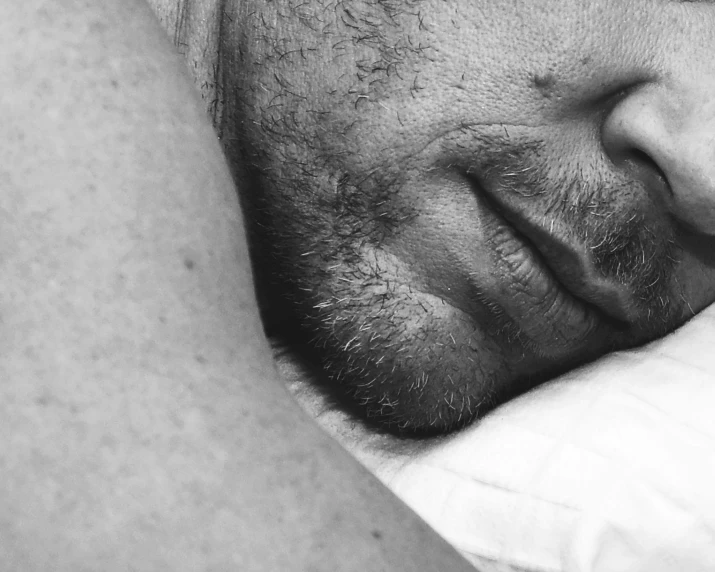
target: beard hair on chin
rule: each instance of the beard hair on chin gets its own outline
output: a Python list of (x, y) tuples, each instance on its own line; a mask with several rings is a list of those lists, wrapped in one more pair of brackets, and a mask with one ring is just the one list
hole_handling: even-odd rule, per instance
[[(384, 425), (411, 432), (443, 432), (463, 425), (513, 394), (515, 386), (526, 390), (549, 373), (526, 380), (509, 378), (509, 366), (498, 362), (499, 349), (492, 340), (476, 334), (466, 322), (410, 288), (414, 279), (406, 271), (390, 274), (389, 265), (385, 263), (383, 246), (399, 232), (400, 226), (418, 213), (400, 203), (399, 171), (382, 168), (358, 180), (338, 169), (333, 177), (319, 174), (325, 163), (306, 176), (306, 165), (302, 163), (303, 176), (272, 178), (261, 172), (263, 221), (260, 230), (270, 256), (274, 299), (289, 301), (288, 307), (331, 380), (338, 383), (367, 416)], [(502, 188), (533, 208), (553, 216), (591, 250), (595, 266), (604, 277), (612, 278), (636, 292), (649, 317), (641, 332), (631, 332), (614, 342), (614, 348), (632, 346), (671, 329), (670, 278), (675, 264), (673, 231), (658, 219), (639, 213), (640, 200), (634, 200), (628, 209), (618, 207), (618, 197), (641, 197), (631, 183), (620, 181), (586, 181), (548, 178), (544, 164), (512, 151), (509, 162), (501, 161), (500, 168), (520, 175), (506, 177)]]
[(318, 193), (315, 188), (308, 189), (306, 180), (274, 181), (286, 186), (276, 193), (291, 203), (278, 207), (273, 200), (260, 228), (262, 243), (270, 247), (272, 300), (286, 301), (302, 342), (307, 342), (326, 375), (345, 392), (365, 416), (381, 426), (404, 432), (441, 433), (469, 423), (476, 415), (500, 401), (500, 384), (481, 357), (490, 341), (477, 338), (464, 317), (454, 317), (442, 301), (415, 290), (416, 279), (404, 267), (396, 271), (393, 260), (385, 254), (383, 246), (402, 223), (416, 214), (411, 209), (392, 205), (396, 183), (382, 174), (380, 180), (355, 185), (349, 176), (339, 176), (334, 193)]

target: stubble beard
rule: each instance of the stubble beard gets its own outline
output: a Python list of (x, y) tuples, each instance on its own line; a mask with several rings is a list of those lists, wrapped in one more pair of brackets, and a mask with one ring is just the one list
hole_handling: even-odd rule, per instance
[[(227, 146), (246, 170), (247, 189), (243, 196), (259, 290), (265, 308), (277, 308), (279, 330), (290, 330), (294, 324), (320, 361), (325, 375), (348, 394), (368, 418), (388, 427), (411, 432), (440, 432), (463, 426), (495, 405), (551, 376), (611, 350), (641, 343), (673, 328), (679, 313), (673, 276), (677, 261), (676, 237), (668, 223), (655, 228), (633, 208), (627, 216), (614, 207), (614, 199), (624, 191), (644, 194), (622, 180), (622, 188), (610, 181), (553, 180), (530, 152), (541, 147), (538, 143), (505, 152), (503, 142), (473, 141), (466, 159), (454, 153), (453, 167), (460, 176), (469, 177), (496, 173), (503, 181), (520, 172), (503, 191), (530, 197), (534, 205), (557, 219), (592, 248), (594, 263), (602, 274), (634, 290), (649, 318), (635, 330), (618, 332), (607, 345), (595, 346), (558, 363), (545, 362), (540, 369), (523, 373), (512, 362), (521, 345), (524, 355), (532, 351), (517, 325), (497, 314), (476, 325), (472, 317), (422, 288), (421, 278), (389, 248), (419, 214), (419, 208), (404, 201), (405, 175), (399, 160), (359, 172), (346, 160), (361, 144), (351, 140), (354, 124), (344, 122), (339, 111), (359, 106), (359, 91), (332, 92), (326, 104), (307, 109), (309, 99), (288, 82), (280, 82), (263, 106), (239, 101), (230, 119), (237, 123), (236, 147)], [(361, 64), (355, 72), (361, 82), (383, 88), (402, 66), (401, 55), (382, 38), (351, 27), (351, 37), (371, 37), (376, 43), (374, 65)], [(310, 58), (303, 50), (289, 51), (289, 39), (274, 42), (282, 49), (263, 61), (262, 68), (274, 70), (277, 62)], [(502, 351), (505, 344), (516, 348), (510, 355)], [(248, 78), (244, 85), (263, 84)], [(256, 94), (242, 95), (248, 102)], [(316, 129), (316, 116), (324, 127)]]
[[(594, 261), (603, 275), (627, 285), (636, 293), (648, 318), (636, 328), (616, 328), (608, 344), (595, 345), (555, 364), (546, 359), (540, 368), (527, 373), (517, 371), (503, 345), (522, 346), (524, 354), (532, 351), (517, 325), (502, 316), (477, 324), (469, 316), (421, 288), (420, 277), (391, 253), (389, 245), (400, 237), (400, 230), (419, 214), (395, 199), (402, 195), (398, 177), (356, 183), (349, 175), (329, 176), (320, 173), (287, 179), (284, 171), (280, 181), (260, 173), (257, 178), (265, 190), (255, 194), (269, 200), (260, 205), (259, 243), (270, 247), (263, 255), (271, 259), (272, 300), (288, 301), (290, 313), (331, 382), (339, 385), (367, 418), (384, 427), (411, 433), (433, 433), (457, 429), (505, 400), (558, 373), (595, 358), (607, 351), (629, 347), (661, 335), (675, 326), (677, 312), (673, 302), (673, 273), (677, 263), (674, 236), (658, 237), (638, 213), (617, 215), (607, 198), (624, 193), (621, 188), (600, 186), (600, 211), (583, 207), (585, 203), (594, 204), (594, 184), (587, 189), (576, 181), (525, 180), (519, 189), (536, 189), (548, 184), (552, 195), (550, 204), (571, 204), (570, 208), (542, 207), (552, 212), (561, 208), (560, 220), (591, 245)], [(318, 180), (334, 182), (334, 188), (315, 189)], [(578, 193), (579, 200), (554, 198), (563, 193)], [(535, 193), (534, 203), (542, 199), (544, 193)]]

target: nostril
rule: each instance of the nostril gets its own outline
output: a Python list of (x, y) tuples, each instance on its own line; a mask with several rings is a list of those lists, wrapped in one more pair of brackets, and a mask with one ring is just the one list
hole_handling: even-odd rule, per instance
[(639, 183), (655, 203), (669, 210), (675, 207), (677, 190), (673, 176), (671, 159), (674, 155), (672, 134), (666, 127), (660, 102), (662, 98), (658, 86), (646, 85), (627, 94), (612, 108), (603, 121), (600, 132), (602, 148), (615, 170), (634, 183)]
[(662, 205), (679, 225), (694, 229), (703, 234), (715, 235), (715, 111), (715, 105), (711, 90), (697, 85), (687, 90), (685, 84), (675, 87), (670, 83), (661, 82), (636, 91), (620, 101), (605, 117), (601, 126), (601, 139), (602, 147), (615, 169), (630, 179), (641, 183), (656, 205)]
[(673, 192), (666, 174), (657, 162), (649, 155), (640, 149), (634, 148), (624, 153), (623, 163), (626, 170), (631, 172), (630, 174), (645, 184), (649, 191), (654, 191), (661, 197), (673, 198)]
[(672, 208), (675, 201), (673, 191), (666, 173), (661, 167), (649, 154), (642, 150), (634, 147), (618, 149), (617, 153), (609, 154), (610, 159), (616, 170), (625, 175), (628, 180), (640, 183), (653, 202), (668, 210)]

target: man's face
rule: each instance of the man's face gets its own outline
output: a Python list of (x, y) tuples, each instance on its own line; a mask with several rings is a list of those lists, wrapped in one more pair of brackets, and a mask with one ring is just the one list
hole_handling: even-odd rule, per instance
[(492, 405), (554, 373), (615, 349), (641, 343), (677, 326), (715, 298), (715, 192), (715, 3), (651, 0), (234, 0), (223, 23), (226, 29), (224, 67), (226, 112), (225, 141), (249, 166), (249, 198), (269, 247), (257, 262), (271, 266), (323, 358), (326, 372), (341, 381), (372, 416), (403, 428), (443, 430), (459, 426)]

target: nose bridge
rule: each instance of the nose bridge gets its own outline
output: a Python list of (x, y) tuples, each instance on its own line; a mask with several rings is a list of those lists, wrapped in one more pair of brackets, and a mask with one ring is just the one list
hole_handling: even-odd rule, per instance
[(710, 59), (700, 54), (701, 61), (691, 61), (679, 67), (663, 81), (644, 86), (624, 98), (612, 111), (605, 122), (602, 135), (605, 148), (614, 163), (632, 171), (656, 192), (660, 193), (675, 217), (692, 229), (707, 234), (715, 235), (715, 67)]

